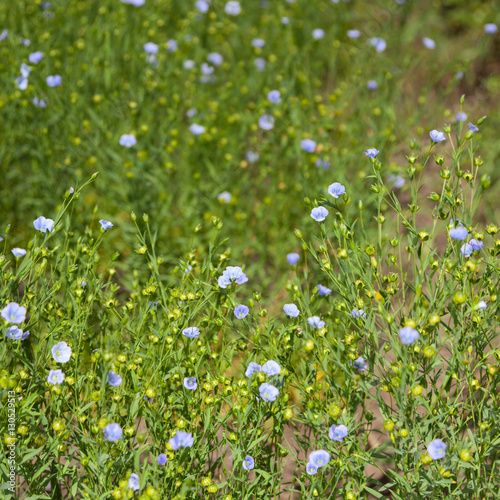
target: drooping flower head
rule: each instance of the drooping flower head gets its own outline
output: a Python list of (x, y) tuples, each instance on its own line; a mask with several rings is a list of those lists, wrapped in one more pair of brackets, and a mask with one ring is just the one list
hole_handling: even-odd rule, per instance
[(26, 250), (21, 248), (16, 247), (11, 250), (13, 255), (17, 259), (26, 255), (27, 251)]
[(320, 284), (318, 286), (317, 284), (318, 295), (322, 296), (326, 296), (331, 294), (332, 292), (332, 290)]
[(278, 388), (272, 385), (267, 383), (263, 383), (259, 388), (260, 395), (263, 400), (267, 402), (274, 402), (278, 396), (279, 392)]
[(61, 363), (66, 363), (70, 360), (72, 352), (71, 348), (70, 348), (66, 342), (63, 341), (53, 346), (51, 351), (54, 361)]
[(430, 442), (427, 448), (427, 451), (430, 457), (434, 460), (438, 460), (444, 458), (447, 446), (442, 440), (438, 439), (437, 439)]
[(369, 148), (368, 150), (364, 152), (365, 155), (369, 158), (375, 159), (378, 154), (379, 154), (379, 150), (378, 150), (375, 148)]
[(322, 319), (318, 316), (308, 317), (308, 322), (310, 326), (316, 329), (320, 329), (324, 327), (325, 325), (325, 321), (321, 320)]
[(348, 430), (346, 426), (342, 424), (338, 425), (332, 425), (329, 430), (329, 435), (330, 439), (340, 442), (348, 435)]
[(109, 229), (113, 227), (113, 225), (110, 221), (104, 220), (99, 220), (99, 222), (101, 226), (102, 229), (105, 230)]
[(186, 432), (182, 431), (177, 431), (175, 436), (170, 439), (169, 442), (170, 445), (173, 450), (177, 450), (184, 447), (190, 447), (193, 445), (194, 439), (191, 433)]
[(468, 124), (468, 128), (471, 133), (475, 133), (475, 132), (479, 131), (479, 128), (475, 125), (469, 122)]

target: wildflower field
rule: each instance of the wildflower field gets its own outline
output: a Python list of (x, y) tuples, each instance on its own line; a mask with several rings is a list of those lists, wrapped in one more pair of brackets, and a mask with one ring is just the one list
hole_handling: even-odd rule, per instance
[(496, 499), (500, 488), (500, 344), (499, 340), (500, 220), (500, 5), (498, 0), (15, 0), (0, 2), (0, 314), (0, 497), (4, 499), (280, 500), (315, 499)]

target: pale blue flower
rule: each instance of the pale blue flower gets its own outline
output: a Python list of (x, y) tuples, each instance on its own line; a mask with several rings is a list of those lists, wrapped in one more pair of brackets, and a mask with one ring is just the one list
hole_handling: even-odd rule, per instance
[(392, 184), (392, 187), (398, 189), (404, 186), (405, 182), (405, 180), (402, 176), (398, 174), (398, 175), (391, 174), (388, 178), (388, 183)]
[(260, 128), (264, 130), (271, 130), (274, 126), (275, 120), (273, 116), (271, 115), (264, 114), (259, 118), (259, 122), (258, 123)]
[(48, 103), (43, 99), (35, 96), (32, 101), (35, 107), (42, 108), (46, 108), (48, 105)]
[(245, 375), (247, 378), (251, 378), (253, 375), (253, 374), (261, 372), (261, 365), (255, 362), (250, 362), (248, 366), (246, 372), (245, 370)]
[(137, 142), (135, 135), (131, 134), (122, 134), (119, 140), (119, 144), (122, 146), (129, 148), (133, 147)]
[(159, 49), (159, 47), (156, 43), (150, 42), (148, 42), (143, 45), (143, 47), (144, 49), (147, 54), (154, 54), (158, 53)]
[(191, 339), (197, 338), (200, 334), (200, 331), (198, 327), (186, 327), (182, 332), (183, 335)]
[(162, 453), (163, 454), (158, 455), (157, 460), (158, 465), (162, 466), (166, 464), (167, 463), (167, 459), (166, 455)]
[(399, 330), (399, 335), (401, 340), (404, 345), (409, 345), (413, 343), (418, 339), (420, 335), (418, 331), (417, 330), (413, 328), (408, 326), (409, 327), (403, 327), (403, 328)]
[(322, 296), (326, 296), (331, 294), (332, 292), (332, 290), (322, 285), (317, 285), (318, 295)]
[(195, 7), (198, 11), (202, 13), (206, 13), (209, 9), (210, 5), (210, 2), (206, 0), (197, 0), (195, 3)]
[(459, 227), (454, 227), (450, 229), (449, 230), (449, 234), (452, 239), (459, 241), (461, 241), (467, 238), (468, 234), (468, 232), (466, 228), (462, 226), (457, 226)]
[(105, 439), (111, 442), (113, 442), (117, 441), (121, 439), (123, 435), (123, 431), (118, 423), (109, 423), (104, 429), (104, 435)]
[(366, 85), (369, 90), (376, 90), (378, 87), (378, 83), (374, 80), (369, 80)]
[(369, 39), (369, 44), (373, 46), (374, 47), (376, 51), (380, 53), (385, 51), (387, 45), (384, 39), (383, 39), (379, 37), (376, 37)]
[(259, 71), (263, 71), (265, 68), (266, 64), (266, 60), (263, 58), (259, 58), (261, 57), (254, 59), (254, 63), (256, 67)]
[(483, 248), (484, 244), (483, 241), (482, 241), (475, 239), (471, 239), (469, 242), (469, 243), (472, 247), (474, 251), (479, 251)]
[(35, 64), (35, 65), (42, 61), (42, 60), (44, 56), (43, 52), (39, 51), (38, 51), (31, 53), (28, 57), (28, 59), (31, 64)]
[(354, 318), (366, 318), (366, 312), (362, 309), (354, 309), (356, 308), (352, 309), (351, 313)]
[(237, 305), (234, 310), (234, 314), (238, 319), (242, 319), (246, 317), (247, 316), (249, 312), (249, 308), (247, 306), (243, 305)]
[(365, 371), (367, 368), (367, 364), (363, 357), (359, 357), (353, 362), (352, 363), (353, 367), (358, 370), (363, 371)]
[(196, 390), (198, 385), (197, 383), (197, 379), (194, 377), (192, 377), (188, 378), (186, 377), (183, 382), (184, 387), (189, 390)]
[(245, 460), (243, 462), (243, 468), (246, 470), (250, 470), (254, 469), (255, 463), (254, 458), (251, 456), (246, 456)]
[(479, 310), (483, 310), (487, 308), (487, 304), (484, 300), (480, 300), (476, 306), (476, 308)]
[(322, 319), (318, 316), (308, 317), (308, 322), (310, 326), (316, 329), (320, 329), (325, 327), (325, 321), (321, 320)]
[(430, 132), (430, 136), (431, 140), (435, 143), (441, 142), (446, 140), (445, 134), (444, 133), (434, 129)]
[(427, 49), (432, 50), (436, 48), (436, 44), (434, 40), (430, 38), (426, 37), (424, 37), (423, 36), (422, 41), (424, 45)]
[(355, 29), (352, 29), (347, 31), (347, 36), (352, 39), (356, 39), (360, 37), (361, 36), (361, 32), (359, 30)]
[(8, 29), (4, 29), (1, 33), (0, 31), (0, 41), (2, 41), (6, 39), (8, 35), (9, 31)]
[(27, 252), (26, 250), (21, 248), (16, 247), (11, 250), (11, 251), (14, 256), (16, 259), (21, 257), (25, 256)]
[(330, 162), (326, 160), (319, 158), (315, 161), (315, 166), (318, 168), (322, 168), (326, 170), (330, 168)]
[(317, 467), (311, 463), (309, 461), (306, 466), (306, 471), (308, 475), (315, 475), (317, 472)]
[(19, 324), (25, 321), (26, 315), (26, 308), (17, 304), (16, 302), (11, 302), (2, 309), (1, 313), (1, 317), (8, 322), (14, 324)]
[(58, 343), (52, 347), (51, 351), (54, 361), (61, 363), (66, 363), (70, 360), (72, 352), (71, 348), (70, 348), (66, 342), (63, 341)]
[(428, 445), (427, 450), (428, 453), (433, 460), (438, 460), (444, 458), (447, 446), (442, 440), (438, 439), (437, 439), (435, 440), (434, 440)]
[(52, 219), (48, 219), (42, 216), (39, 216), (33, 223), (34, 227), (39, 231), (44, 233), (49, 232), (54, 232), (54, 222)]
[(179, 448), (190, 447), (193, 445), (194, 441), (192, 434), (187, 432), (181, 431), (177, 431), (175, 436), (170, 439), (169, 442), (170, 445), (173, 450), (178, 450)]
[(325, 450), (321, 449), (319, 450), (313, 451), (309, 456), (309, 463), (316, 467), (316, 468), (320, 468), (326, 466), (330, 461), (330, 453)]
[(466, 244), (463, 244), (460, 250), (460, 251), (463, 256), (467, 258), (471, 256), (474, 251), (474, 248), (468, 243), (464, 243)]
[(312, 37), (316, 40), (318, 40), (324, 38), (325, 34), (324, 30), (319, 28), (318, 29), (314, 29), (312, 33)]
[(65, 378), (65, 376), (63, 372), (59, 369), (57, 370), (51, 370), (49, 373), (47, 380), (48, 383), (54, 385), (60, 385), (64, 382)]
[(211, 63), (215, 66), (219, 66), (222, 65), (223, 61), (223, 59), (222, 55), (216, 52), (212, 52), (207, 55), (207, 61)]
[(138, 474), (132, 473), (129, 478), (128, 482), (128, 486), (131, 490), (136, 491), (138, 491), (140, 488), (140, 482)]
[(263, 400), (267, 402), (274, 402), (276, 399), (279, 393), (279, 391), (276, 387), (272, 385), (267, 383), (263, 383), (259, 388), (260, 395)]
[(215, 70), (214, 67), (206, 63), (202, 63), (201, 66), (201, 70), (202, 74), (206, 76), (211, 75), (213, 74)]
[(280, 375), (281, 371), (281, 367), (280, 366), (276, 361), (270, 360), (269, 360), (262, 366), (261, 371), (265, 373), (269, 377), (273, 376)]
[(256, 48), (263, 48), (265, 45), (265, 40), (261, 38), (256, 38), (251, 41), (251, 45)]
[(484, 25), (484, 32), (491, 35), (497, 33), (498, 29), (498, 26), (494, 23), (488, 23)]
[(468, 124), (468, 128), (471, 133), (473, 133), (479, 131), (479, 128), (475, 125), (469, 122)]
[(267, 96), (268, 101), (273, 104), (277, 104), (281, 102), (281, 95), (280, 91), (276, 90), (273, 90), (269, 92)]
[(295, 304), (285, 304), (283, 308), (283, 310), (287, 316), (294, 318), (298, 316), (301, 313)]
[(169, 39), (166, 44), (167, 46), (167, 52), (173, 52), (177, 51), (178, 47), (178, 45), (177, 41), (173, 39)]
[(12, 340), (24, 340), (23, 337), (23, 330), (16, 326), (12, 326), (7, 329), (6, 337)]
[(331, 184), (328, 189), (328, 192), (332, 197), (337, 198), (341, 195), (345, 194), (345, 187), (341, 184), (337, 182)]
[(110, 221), (104, 220), (99, 220), (100, 225), (103, 230), (107, 230), (113, 227), (113, 225)]
[(329, 435), (330, 439), (340, 442), (348, 435), (348, 429), (345, 425), (341, 424), (342, 425), (332, 425), (330, 429), (329, 430)]
[(62, 81), (62, 77), (59, 75), (51, 75), (46, 78), (46, 82), (49, 87), (57, 87), (61, 85)]
[(205, 127), (201, 125), (194, 123), (192, 124), (191, 124), (189, 128), (190, 132), (194, 135), (200, 135), (204, 133), (205, 131)]
[(364, 154), (369, 158), (375, 159), (378, 154), (379, 154), (379, 150), (378, 150), (375, 148), (371, 148), (364, 152)]
[(281, 18), (281, 23), (284, 25), (288, 25), (290, 21), (291, 20), (287, 17), (285, 16)]
[(241, 7), (239, 2), (237, 1), (231, 1), (233, 0), (226, 2), (225, 9), (225, 13), (232, 16), (236, 16), (240, 14), (241, 12)]
[(246, 275), (239, 266), (227, 266), (222, 275), (218, 279), (218, 283), (220, 288), (226, 288), (233, 283), (240, 284), (240, 285), (245, 283), (249, 280)]
[(456, 120), (459, 122), (462, 122), (467, 120), (467, 114), (463, 112), (458, 112), (456, 116)]
[(218, 201), (224, 204), (229, 204), (232, 198), (232, 195), (228, 191), (224, 191), (217, 196)]
[(258, 153), (251, 151), (247, 151), (246, 155), (245, 155), (248, 162), (250, 163), (254, 163), (258, 161), (260, 156), (259, 155)]
[(118, 374), (112, 371), (111, 370), (108, 374), (108, 383), (109, 385), (114, 387), (119, 386), (122, 384), (122, 377)]
[(184, 61), (183, 64), (184, 69), (191, 70), (195, 65), (195, 61), (191, 60), (192, 59), (188, 59)]
[(316, 142), (310, 139), (305, 139), (301, 141), (301, 149), (308, 153), (314, 153), (316, 148)]
[(318, 222), (321, 222), (325, 220), (329, 213), (327, 209), (321, 206), (312, 209), (311, 214), (311, 218)]

